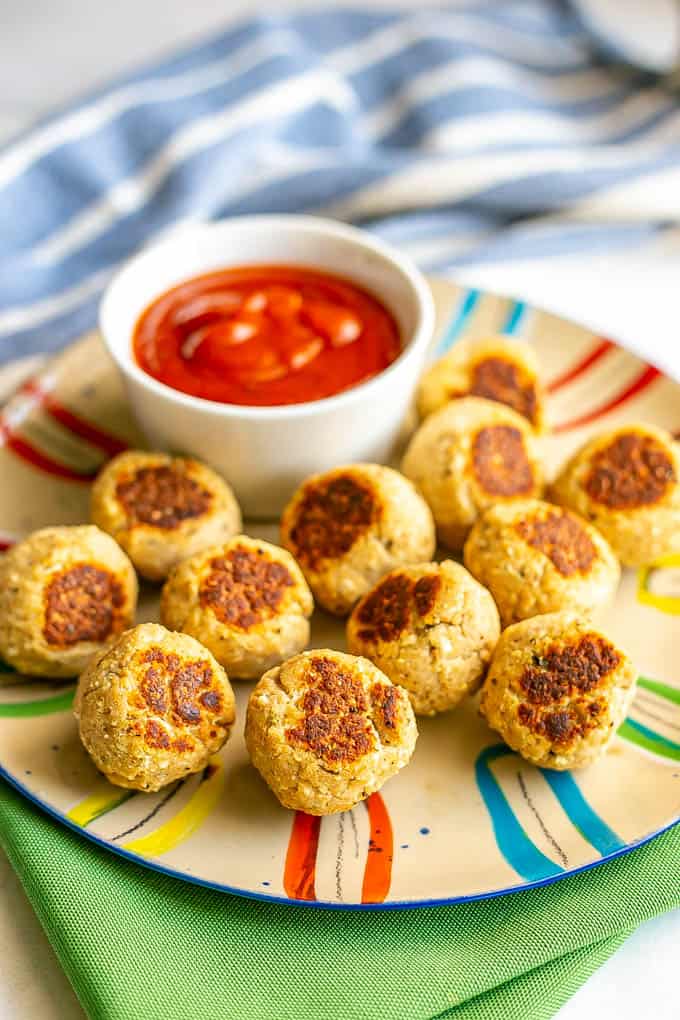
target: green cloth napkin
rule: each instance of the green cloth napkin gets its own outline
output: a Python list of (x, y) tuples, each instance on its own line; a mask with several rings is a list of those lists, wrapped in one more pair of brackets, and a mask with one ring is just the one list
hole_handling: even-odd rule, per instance
[(680, 905), (680, 825), (643, 847), (593, 870), (546, 887), (484, 901), (437, 908), (359, 913), (267, 904), (213, 892), (166, 877), (117, 858), (56, 824), (0, 781), (0, 839), (86, 1012), (95, 1020), (221, 1020), (225, 1018), (299, 1020), (445, 1017), (455, 1020), (539, 1020), (549, 1017), (643, 920)]

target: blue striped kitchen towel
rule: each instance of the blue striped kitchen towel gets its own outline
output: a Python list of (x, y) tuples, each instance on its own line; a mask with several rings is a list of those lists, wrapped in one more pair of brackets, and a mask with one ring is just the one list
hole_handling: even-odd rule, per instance
[[(133, 251), (179, 223), (253, 212), (307, 211), (360, 222), (409, 251), (425, 270), (450, 273), (480, 262), (609, 250), (637, 244), (680, 218), (680, 115), (673, 78), (657, 78), (623, 60), (620, 38), (607, 54), (600, 27), (592, 32), (586, 10), (596, 4), (553, 0), (460, 0), (443, 9), (400, 10), (340, 8), (264, 14), (228, 27), (220, 36), (115, 83), (41, 123), (0, 150), (0, 360), (58, 348), (94, 324), (99, 294), (118, 265)], [(647, 0), (651, 19), (656, 0)]]

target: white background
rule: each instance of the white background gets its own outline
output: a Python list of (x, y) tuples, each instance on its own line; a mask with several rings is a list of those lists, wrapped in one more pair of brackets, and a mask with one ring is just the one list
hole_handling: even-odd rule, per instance
[[(254, 9), (243, 0), (118, 0), (114, 3), (89, 3), (85, 0), (33, 0), (29, 3), (0, 0), (0, 137), (13, 134), (57, 104), (61, 104), (118, 73), (215, 30), (240, 11)], [(634, 252), (576, 260), (558, 259), (488, 266), (462, 274), (464, 281), (523, 297), (588, 323), (645, 351), (680, 376), (679, 314), (680, 232), (676, 230)], [(677, 1020), (680, 1015), (677, 974), (680, 957), (680, 911), (645, 924), (587, 983), (558, 1014), (560, 1020), (641, 1020)], [(0, 854), (0, 1020), (83, 1020), (82, 1012), (6, 859)]]

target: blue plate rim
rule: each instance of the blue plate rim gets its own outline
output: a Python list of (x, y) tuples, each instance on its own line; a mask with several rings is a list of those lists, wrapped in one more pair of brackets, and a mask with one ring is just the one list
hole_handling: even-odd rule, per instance
[(229, 894), (256, 901), (306, 909), (368, 912), (417, 909), (450, 906), (496, 898), (546, 886), (593, 869), (633, 851), (680, 824), (680, 815), (661, 828), (598, 859), (561, 873), (537, 880), (486, 892), (438, 899), (398, 900), (385, 903), (343, 903), (321, 900), (298, 900), (271, 894), (242, 889), (202, 878), (164, 866), (153, 860), (116, 846), (70, 820), (29, 790), (0, 763), (0, 778), (32, 804), (77, 835), (84, 838), (101, 848), (137, 865), (168, 877), (217, 892)]

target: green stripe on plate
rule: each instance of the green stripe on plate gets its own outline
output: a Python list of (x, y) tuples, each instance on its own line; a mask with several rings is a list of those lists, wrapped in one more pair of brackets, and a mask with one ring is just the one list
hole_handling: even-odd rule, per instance
[(648, 728), (635, 720), (629, 718), (618, 728), (618, 735), (623, 738), (648, 751), (673, 761), (680, 761), (680, 746)]
[(642, 688), (651, 692), (677, 705), (680, 705), (680, 689), (658, 681), (641, 676), (638, 679), (638, 685)]
[(75, 686), (50, 697), (32, 701), (20, 702), (0, 703), (0, 718), (23, 718), (47, 715), (69, 710), (72, 706), (75, 694)]

